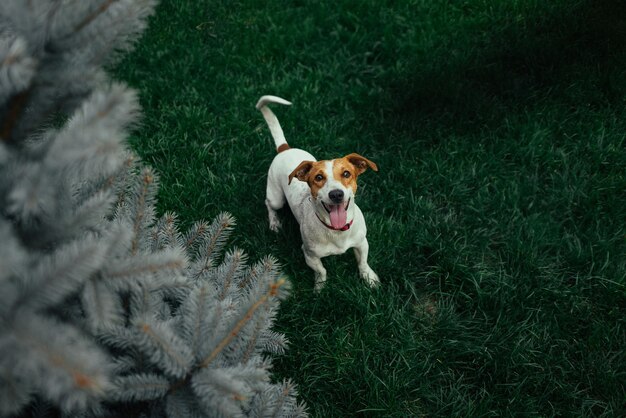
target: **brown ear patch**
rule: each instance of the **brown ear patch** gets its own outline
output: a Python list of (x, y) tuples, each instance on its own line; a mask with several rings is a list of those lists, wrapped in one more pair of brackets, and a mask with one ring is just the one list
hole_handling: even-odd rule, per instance
[(377, 172), (378, 168), (376, 164), (370, 160), (360, 155), (355, 153), (350, 153), (352, 154), (347, 155), (343, 158), (351, 163), (355, 168), (357, 172), (357, 175), (361, 174), (367, 170), (367, 168), (371, 168), (373, 170)]
[(314, 162), (310, 161), (302, 161), (289, 175), (289, 180), (288, 184), (290, 184), (294, 177), (301, 181), (307, 182), (307, 177), (310, 171), (313, 166)]
[(325, 161), (318, 161), (314, 162), (310, 161), (304, 161), (299, 164), (289, 176), (289, 185), (295, 176), (298, 180), (305, 182), (309, 185), (312, 196), (317, 197), (318, 192), (326, 183), (328, 176), (325, 170)]
[(346, 188), (352, 188), (354, 194), (356, 193), (357, 187), (357, 178), (358, 174), (356, 168), (351, 162), (344, 158), (342, 158), (333, 160), (333, 176), (336, 180), (341, 182)]

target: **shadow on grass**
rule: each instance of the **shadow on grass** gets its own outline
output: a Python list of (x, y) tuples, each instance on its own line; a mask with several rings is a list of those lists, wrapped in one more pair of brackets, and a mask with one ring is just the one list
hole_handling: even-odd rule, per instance
[[(615, 58), (626, 51), (626, 3), (618, 0), (580, 2), (569, 10), (559, 7), (548, 15), (518, 16), (508, 25), (494, 25), (495, 30), (480, 33), (476, 31), (474, 37), (457, 39), (455, 49), (445, 48), (427, 60), (417, 57), (411, 66), (416, 70), (397, 79), (388, 86), (386, 93), (390, 99), (390, 107), (385, 119), (398, 131), (414, 130), (416, 121), (431, 120), (438, 124), (451, 125), (463, 130), (499, 123), (507, 112), (537, 103), (557, 103), (575, 111), (577, 106), (602, 107), (620, 102), (626, 92), (626, 84), (623, 79), (624, 67)], [(542, 8), (536, 14), (546, 11)]]

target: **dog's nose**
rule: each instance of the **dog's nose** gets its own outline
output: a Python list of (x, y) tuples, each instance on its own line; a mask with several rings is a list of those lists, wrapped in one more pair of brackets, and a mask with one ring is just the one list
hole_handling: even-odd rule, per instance
[(344, 197), (344, 193), (342, 190), (336, 189), (335, 190), (331, 190), (328, 195), (331, 201), (338, 204), (342, 202)]

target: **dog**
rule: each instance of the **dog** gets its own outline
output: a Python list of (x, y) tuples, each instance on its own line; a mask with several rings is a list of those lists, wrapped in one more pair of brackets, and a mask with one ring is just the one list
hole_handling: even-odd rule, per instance
[(315, 291), (319, 292), (323, 287), (327, 278), (327, 272), (321, 261), (323, 257), (345, 253), (349, 249), (353, 247), (360, 275), (370, 286), (378, 286), (379, 278), (367, 263), (369, 246), (366, 236), (367, 230), (363, 214), (356, 204), (357, 178), (369, 168), (378, 172), (377, 164), (354, 152), (338, 159), (318, 161), (309, 152), (289, 147), (277, 118), (267, 105), (271, 103), (291, 105), (288, 101), (276, 96), (267, 95), (261, 97), (255, 107), (262, 113), (274, 140), (277, 152), (271, 164), (268, 172), (265, 204), (268, 210), (270, 230), (277, 232), (281, 225), (277, 212), (287, 202), (300, 226), (303, 253), (307, 264), (315, 273)]

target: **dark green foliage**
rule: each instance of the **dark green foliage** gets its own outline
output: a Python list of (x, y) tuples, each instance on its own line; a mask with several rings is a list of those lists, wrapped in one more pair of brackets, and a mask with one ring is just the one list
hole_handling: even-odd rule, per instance
[[(146, 117), (133, 142), (137, 151), (161, 173), (160, 210), (176, 210), (183, 224), (228, 210), (239, 220), (237, 245), (248, 252), (274, 253), (294, 280), (294, 296), (282, 304), (278, 325), (292, 344), (284, 357), (277, 360), (279, 375), (293, 377), (314, 416), (350, 415), (419, 416), (555, 415), (618, 416), (626, 414), (626, 268), (626, 7), (621, 1), (438, 1), (289, 2), (249, 0), (236, 2), (180, 1), (162, 3), (137, 51), (116, 67), (116, 75), (139, 89)], [(330, 280), (320, 296), (312, 295), (313, 275), (302, 258), (298, 227), (286, 209), (284, 229), (276, 235), (268, 229), (264, 201), (266, 171), (275, 153), (267, 130), (253, 103), (263, 94), (277, 94), (295, 103), (292, 107), (276, 110), (290, 145), (306, 149), (322, 160), (356, 151), (378, 163), (381, 172), (360, 178), (358, 200), (367, 220), (371, 267), (381, 276), (382, 288), (372, 291), (360, 281), (352, 254), (325, 260)]]

